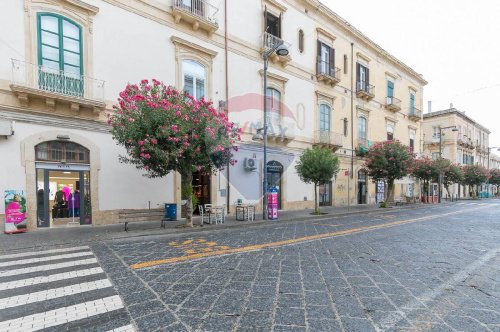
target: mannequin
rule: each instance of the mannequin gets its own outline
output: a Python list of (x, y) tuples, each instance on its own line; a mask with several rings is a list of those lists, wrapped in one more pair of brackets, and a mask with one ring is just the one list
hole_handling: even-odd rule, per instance
[(79, 211), (80, 195), (78, 190), (72, 190), (72, 191), (69, 196), (68, 203), (69, 216), (73, 218), (73, 210), (75, 218), (80, 216)]

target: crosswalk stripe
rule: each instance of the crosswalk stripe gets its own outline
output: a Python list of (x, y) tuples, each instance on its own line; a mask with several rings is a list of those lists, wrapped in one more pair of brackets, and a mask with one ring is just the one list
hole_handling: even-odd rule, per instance
[(102, 279), (96, 281), (81, 283), (59, 288), (55, 288), (32, 293), (9, 297), (0, 299), (0, 310), (20, 306), (31, 303), (39, 302), (61, 297), (78, 294), (99, 289), (107, 288), (112, 286), (111, 282), (107, 279)]
[(136, 331), (133, 325), (131, 324), (124, 326), (107, 331), (108, 332), (134, 332)]
[(50, 327), (61, 325), (70, 322), (83, 319), (124, 308), (123, 303), (118, 295), (107, 297), (99, 300), (86, 302), (71, 306), (61, 308), (41, 313), (34, 314), (2, 322), (0, 322), (0, 331), (21, 330), (27, 331), (25, 330), (35, 331)]
[(0, 260), (12, 258), (16, 258), (21, 257), (36, 256), (48, 254), (67, 252), (89, 249), (89, 247), (87, 246), (82, 246), (78, 247), (66, 248), (47, 250), (45, 251), (25, 252), (0, 256)]
[(83, 277), (97, 274), (104, 273), (103, 269), (99, 267), (93, 268), (73, 271), (55, 274), (46, 276), (42, 276), (30, 278), (8, 282), (0, 283), (0, 291), (18, 288), (31, 286), (39, 284), (47, 283), (69, 279)]
[(47, 271), (52, 270), (68, 267), (72, 267), (82, 265), (97, 263), (97, 258), (91, 258), (89, 259), (79, 260), (60, 263), (54, 264), (43, 265), (37, 266), (5, 271), (0, 271), (0, 278), (9, 276), (20, 275), (35, 272)]
[(77, 252), (77, 253), (57, 255), (41, 257), (37, 258), (32, 258), (0, 263), (0, 267), (4, 267), (11, 266), (28, 264), (45, 262), (55, 260), (63, 259), (80, 257), (87, 256), (93, 256), (92, 252), (88, 251), (84, 251), (86, 252)]

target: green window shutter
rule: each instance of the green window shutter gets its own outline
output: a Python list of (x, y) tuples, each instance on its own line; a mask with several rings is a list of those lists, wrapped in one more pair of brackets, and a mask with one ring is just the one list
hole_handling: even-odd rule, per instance
[(39, 88), (50, 91), (74, 96), (83, 97), (84, 88), (83, 75), (82, 36), (81, 27), (74, 22), (62, 16), (51, 13), (38, 13), (37, 17), (38, 39), (38, 63), (40, 67), (38, 72), (39, 84)]
[(387, 81), (387, 97), (388, 97), (392, 98), (394, 95), (394, 83), (391, 81)]

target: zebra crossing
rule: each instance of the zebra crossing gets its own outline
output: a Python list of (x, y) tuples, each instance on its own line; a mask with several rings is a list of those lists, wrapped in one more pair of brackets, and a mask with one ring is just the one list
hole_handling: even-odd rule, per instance
[(124, 332), (135, 331), (127, 312), (122, 301), (88, 246), (75, 247), (13, 254), (0, 256), (0, 331), (35, 331), (47, 329), (54, 331), (109, 331)]

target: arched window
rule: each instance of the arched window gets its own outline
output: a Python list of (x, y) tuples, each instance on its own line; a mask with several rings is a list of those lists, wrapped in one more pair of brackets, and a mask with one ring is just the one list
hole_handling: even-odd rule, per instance
[(281, 93), (277, 90), (273, 88), (267, 88), (267, 96), (268, 100), (267, 105), (268, 116), (268, 120), (271, 121), (271, 124), (275, 123), (275, 124), (280, 122), (281, 116)]
[(38, 54), (39, 64), (44, 67), (62, 71), (80, 76), (83, 75), (82, 54), (82, 38), (81, 27), (74, 22), (64, 17), (50, 13), (38, 13)]
[(367, 140), (367, 121), (365, 117), (361, 116), (359, 117), (358, 118), (358, 139), (364, 142)]
[(183, 82), (183, 89), (185, 90), (196, 99), (204, 98), (206, 94), (206, 69), (203, 65), (198, 62), (191, 60), (185, 60), (182, 62)]
[(62, 141), (51, 141), (38, 144), (35, 148), (35, 155), (36, 161), (55, 162), (78, 163), (89, 164), (90, 161), (89, 150), (82, 146), (78, 144), (70, 142)]
[(39, 13), (37, 22), (38, 36), (38, 63), (41, 67), (38, 72), (38, 83), (40, 89), (66, 94), (82, 97), (84, 90), (83, 77), (82, 36), (81, 27), (72, 21), (62, 16), (50, 13)]
[(320, 104), (320, 131), (330, 132), (331, 109), (330, 106), (329, 106), (325, 104)]
[(304, 33), (302, 29), (300, 29), (298, 35), (298, 44), (299, 52), (302, 53), (303, 53), (304, 49)]

